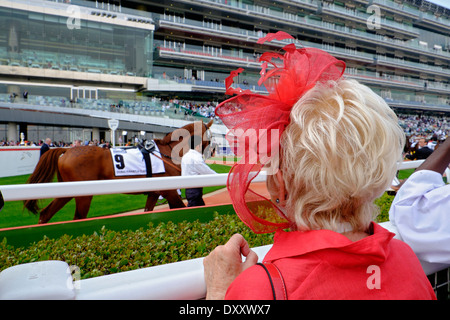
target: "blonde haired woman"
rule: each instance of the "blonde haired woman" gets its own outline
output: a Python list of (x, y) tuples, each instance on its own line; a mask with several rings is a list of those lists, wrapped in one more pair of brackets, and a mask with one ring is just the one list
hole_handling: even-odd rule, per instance
[[(281, 67), (274, 63), (272, 71), (266, 71), (263, 63), (262, 79), (269, 91), (269, 96), (265, 97), (234, 89), (227, 90), (238, 95), (218, 105), (216, 113), (233, 133), (247, 131), (251, 128), (271, 132), (282, 132), (278, 145), (270, 142), (269, 151), (271, 158), (259, 157), (259, 163), (249, 163), (246, 152), (260, 148), (262, 140), (240, 149), (244, 160), (234, 166), (230, 173), (228, 187), (237, 214), (255, 233), (275, 232), (273, 248), (265, 255), (264, 264), (256, 264), (258, 258), (241, 235), (234, 235), (227, 244), (216, 248), (204, 261), (207, 299), (436, 299), (432, 288), (414, 253), (405, 243), (392, 239), (394, 235), (372, 221), (378, 211), (373, 202), (389, 186), (396, 171), (404, 141), (404, 135), (393, 112), (382, 99), (367, 87), (355, 81), (343, 79), (344, 63), (317, 49), (297, 49), (288, 44), (285, 55), (276, 54), (262, 55), (262, 61), (269, 62), (275, 57), (284, 61)], [(249, 189), (251, 180), (264, 166), (274, 166), (274, 161), (280, 169), (268, 176), (267, 185), (271, 199), (266, 199)], [(269, 35), (260, 42), (291, 37), (280, 32)], [(233, 139), (241, 144), (249, 143), (235, 135)], [(274, 157), (278, 148), (280, 157)], [(243, 263), (241, 255), (247, 257)]]

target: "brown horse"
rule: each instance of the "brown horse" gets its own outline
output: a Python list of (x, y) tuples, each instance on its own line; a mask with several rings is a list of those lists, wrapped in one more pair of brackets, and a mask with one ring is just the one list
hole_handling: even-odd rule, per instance
[[(115, 176), (110, 149), (92, 146), (68, 148), (57, 148), (49, 150), (42, 156), (27, 183), (40, 183), (51, 182), (56, 172), (58, 182), (97, 180), (128, 178), (143, 178), (147, 176)], [(209, 145), (210, 141), (209, 129), (213, 122), (212, 119), (208, 124), (198, 121), (187, 125), (168, 134), (162, 139), (154, 140), (161, 154), (153, 153), (162, 159), (165, 167), (165, 173), (155, 174), (152, 177), (174, 176), (181, 175), (181, 156), (189, 150), (188, 139), (189, 135), (201, 135), (203, 150)], [(149, 192), (144, 211), (152, 211), (160, 195), (168, 200), (170, 208), (186, 207), (176, 190), (163, 190), (165, 191)], [(56, 198), (40, 212), (39, 224), (47, 223), (66, 203), (70, 201), (73, 197)], [(75, 197), (76, 205), (74, 220), (86, 218), (91, 204), (92, 196)], [(39, 214), (38, 200), (25, 200), (24, 207), (35, 214)]]

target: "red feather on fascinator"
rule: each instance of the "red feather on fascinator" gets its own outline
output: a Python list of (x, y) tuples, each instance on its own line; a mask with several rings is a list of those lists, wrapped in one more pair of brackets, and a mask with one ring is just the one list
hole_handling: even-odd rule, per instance
[[(228, 94), (237, 94), (216, 107), (215, 114), (220, 117), (222, 121), (229, 130), (227, 134), (227, 140), (237, 156), (243, 157), (232, 168), (228, 176), (227, 186), (234, 208), (240, 219), (256, 233), (266, 233), (289, 227), (290, 223), (279, 208), (268, 199), (253, 191), (249, 187), (251, 182), (259, 173), (263, 167), (277, 157), (279, 152), (279, 145), (281, 134), (289, 123), (290, 110), (299, 99), (318, 82), (326, 82), (330, 80), (338, 80), (345, 71), (345, 62), (336, 59), (324, 51), (313, 48), (296, 48), (294, 43), (290, 43), (283, 48), (286, 53), (266, 52), (261, 55), (260, 62), (262, 62), (261, 77), (258, 84), (264, 84), (269, 94), (265, 95), (256, 94), (250, 91), (231, 87), (234, 78), (245, 69), (240, 68), (232, 72), (225, 82)], [(269, 33), (266, 37), (259, 39), (257, 43), (275, 40), (294, 39), (290, 34), (280, 31), (276, 33)]]

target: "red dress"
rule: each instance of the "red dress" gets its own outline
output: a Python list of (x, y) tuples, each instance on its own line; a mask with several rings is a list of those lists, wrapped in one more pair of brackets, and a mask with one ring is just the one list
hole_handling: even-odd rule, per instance
[[(353, 242), (341, 234), (327, 230), (323, 230), (303, 232), (293, 232), (277, 231), (274, 238), (274, 245), (266, 255), (263, 261), (269, 261), (275, 264), (280, 270), (286, 285), (288, 299), (432, 299), (436, 299), (434, 292), (416, 256), (409, 246), (403, 242), (395, 239), (393, 233), (372, 222), (370, 235), (358, 241)], [(260, 299), (269, 300), (273, 299), (271, 287), (267, 274), (261, 266), (252, 266), (239, 275), (228, 289), (225, 298), (230, 300), (247, 299), (256, 300)]]

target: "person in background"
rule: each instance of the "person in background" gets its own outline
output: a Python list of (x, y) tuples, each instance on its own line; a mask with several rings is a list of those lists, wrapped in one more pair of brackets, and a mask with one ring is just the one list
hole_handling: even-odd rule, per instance
[(406, 158), (410, 160), (421, 160), (425, 159), (434, 152), (433, 151), (433, 150), (428, 147), (425, 138), (421, 138), (418, 142), (418, 149), (412, 154), (410, 154), (406, 155)]
[(445, 184), (443, 180), (443, 173), (450, 164), (450, 139), (447, 138), (415, 171), (410, 177), (403, 182), (392, 203), (389, 214), (389, 218), (396, 227), (402, 240), (409, 244), (421, 261), (437, 264), (450, 265), (450, 184)]
[[(191, 176), (207, 174), (218, 174), (208, 166), (205, 162), (202, 155), (202, 140), (201, 136), (195, 135), (189, 136), (189, 142), (190, 150), (182, 156), (181, 165), (182, 176)], [(201, 187), (199, 188), (186, 188), (185, 191), (186, 198), (188, 201), (188, 207), (199, 206), (204, 206), (205, 204), (203, 198), (203, 188)]]
[(52, 144), (52, 140), (50, 138), (46, 138), (44, 143), (42, 145), (40, 149), (40, 156), (41, 158), (43, 154), (49, 150), (50, 150), (51, 144)]

